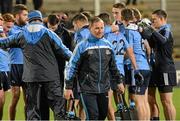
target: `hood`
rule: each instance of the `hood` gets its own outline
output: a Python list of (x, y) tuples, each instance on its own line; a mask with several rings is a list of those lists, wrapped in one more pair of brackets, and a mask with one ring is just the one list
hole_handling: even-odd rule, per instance
[(34, 24), (30, 24), (26, 26), (24, 31), (23, 32), (25, 38), (28, 42), (29, 43), (35, 44), (35, 43), (39, 41), (45, 32), (45, 29), (42, 28), (46, 28), (42, 25), (44, 24), (36, 23), (32, 23)]

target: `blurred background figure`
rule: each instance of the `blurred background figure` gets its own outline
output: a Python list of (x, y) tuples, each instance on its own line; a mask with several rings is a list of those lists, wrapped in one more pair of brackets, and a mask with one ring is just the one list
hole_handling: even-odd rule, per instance
[(11, 0), (0, 0), (0, 4), (1, 12), (2, 14), (6, 13), (10, 13), (12, 10), (12, 5), (13, 1)]
[(70, 19), (69, 14), (65, 12), (59, 12), (58, 14), (57, 12), (58, 19), (59, 17), (59, 22), (66, 28), (69, 30), (70, 30), (74, 27), (73, 26)]
[(137, 0), (127, 0), (126, 3), (126, 5), (130, 5), (132, 2), (132, 5), (137, 5)]
[(43, 4), (43, 0), (33, 0), (34, 8), (36, 10), (40, 10), (41, 9)]
[[(28, 0), (16, 0), (16, 4), (22, 4), (26, 5), (27, 1)], [(37, 1), (38, 1), (39, 0), (37, 0)]]

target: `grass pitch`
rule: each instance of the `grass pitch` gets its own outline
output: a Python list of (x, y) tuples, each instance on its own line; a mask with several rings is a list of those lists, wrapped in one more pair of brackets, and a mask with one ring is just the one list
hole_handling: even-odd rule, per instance
[[(174, 91), (173, 100), (176, 110), (176, 120), (180, 120), (180, 96), (179, 97), (180, 92), (180, 88), (174, 88)], [(16, 116), (16, 120), (24, 120), (24, 105), (22, 95), (21, 93), (20, 99), (17, 106)], [(9, 120), (8, 115), (8, 110), (9, 104), (11, 100), (11, 92), (6, 92), (5, 96), (6, 94), (6, 96), (4, 108), (3, 115), (3, 120)], [(162, 120), (166, 119), (164, 117), (163, 110), (160, 100), (158, 92), (156, 96), (157, 97), (159, 106), (160, 106), (160, 119)], [(53, 115), (51, 110), (50, 115), (50, 119), (53, 120)]]

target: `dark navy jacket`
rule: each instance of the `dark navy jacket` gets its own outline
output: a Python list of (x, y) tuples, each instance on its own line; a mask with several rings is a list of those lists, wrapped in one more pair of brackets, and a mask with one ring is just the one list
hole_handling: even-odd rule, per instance
[(152, 33), (151, 40), (148, 42), (152, 43), (154, 43), (150, 45), (154, 45), (155, 59), (155, 65), (156, 69), (160, 72), (171, 73), (175, 73), (175, 67), (172, 55), (173, 51), (173, 46), (174, 40), (172, 34), (171, 30), (170, 32), (170, 27), (167, 23), (166, 25), (159, 27), (161, 28), (157, 31), (155, 31)]
[(26, 82), (40, 82), (55, 81), (59, 80), (59, 74), (57, 61), (55, 55), (58, 54), (64, 57), (68, 61), (72, 54), (63, 44), (60, 38), (53, 32), (44, 27), (41, 23), (31, 23), (25, 27), (24, 31), (14, 35), (7, 37), (9, 38), (4, 39), (0, 39), (0, 46), (7, 47), (11, 47), (18, 46), (23, 49), (24, 60), (24, 64), (23, 81)]
[(65, 70), (66, 76), (65, 74), (66, 85), (66, 89), (72, 89), (73, 87), (73, 82), (77, 76), (79, 83), (81, 92), (90, 93), (103, 93), (108, 92), (108, 91), (110, 87), (110, 81), (117, 81), (118, 84), (122, 82), (120, 75), (120, 73), (117, 67), (115, 60), (115, 56), (111, 43), (104, 38), (98, 39), (91, 35), (90, 35), (88, 39), (85, 40), (80, 42), (76, 47), (71, 58), (69, 63)]

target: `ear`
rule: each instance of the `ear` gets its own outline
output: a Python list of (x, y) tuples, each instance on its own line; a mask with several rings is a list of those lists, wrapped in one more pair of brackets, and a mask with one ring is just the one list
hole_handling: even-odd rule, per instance
[(17, 19), (19, 19), (19, 14), (16, 14), (15, 17)]

